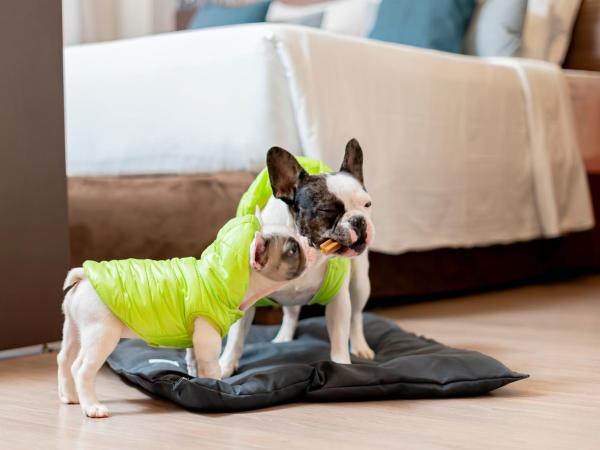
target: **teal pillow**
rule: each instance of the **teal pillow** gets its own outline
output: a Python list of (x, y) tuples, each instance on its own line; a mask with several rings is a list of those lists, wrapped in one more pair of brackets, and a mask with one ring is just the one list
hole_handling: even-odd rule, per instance
[(463, 39), (475, 6), (475, 0), (382, 0), (379, 9), (376, 22), (369, 36), (371, 38), (379, 40), (457, 53), (462, 53)]
[(187, 29), (194, 29), (250, 23), (265, 22), (268, 9), (270, 5), (270, 1), (260, 1), (260, 2), (237, 7), (227, 7), (215, 5), (209, 5), (201, 7), (192, 18)]

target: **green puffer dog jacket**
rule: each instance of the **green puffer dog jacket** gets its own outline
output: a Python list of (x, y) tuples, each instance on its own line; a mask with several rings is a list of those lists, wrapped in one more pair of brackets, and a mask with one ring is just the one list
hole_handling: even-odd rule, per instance
[(192, 348), (193, 322), (199, 315), (209, 320), (224, 337), (232, 325), (245, 314), (239, 309), (249, 284), (250, 274), (250, 246), (256, 233), (261, 227), (258, 219), (251, 213), (230, 220), (220, 231), (216, 239), (202, 254), (199, 260), (193, 257), (177, 258), (162, 261), (131, 259), (99, 262), (87, 261), (83, 264), (86, 276), (104, 303), (117, 317), (140, 337), (153, 346)]
[[(346, 258), (333, 257), (328, 260), (327, 271), (322, 284), (320, 288), (308, 304), (317, 304), (326, 305), (339, 291), (350, 270), (350, 260)], [(257, 205), (262, 210), (265, 206), (272, 195), (273, 194), (267, 169), (265, 168), (259, 174), (242, 197), (237, 209), (237, 216), (239, 217), (254, 213)], [(306, 157), (296, 156), (295, 157), (299, 164), (311, 175), (315, 175), (321, 173), (328, 173), (332, 172), (331, 168), (317, 160)], [(265, 298), (256, 303), (256, 306), (261, 306), (276, 305), (277, 303), (269, 298)]]

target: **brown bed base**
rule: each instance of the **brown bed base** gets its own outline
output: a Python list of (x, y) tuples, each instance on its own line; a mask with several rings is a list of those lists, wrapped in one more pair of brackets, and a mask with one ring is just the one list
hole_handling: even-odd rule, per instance
[[(69, 205), (72, 266), (78, 266), (86, 259), (105, 260), (131, 257), (161, 259), (179, 256), (199, 255), (214, 238), (218, 230), (234, 213), (238, 200), (255, 176), (250, 173), (236, 172), (207, 175), (123, 177), (76, 177), (69, 179)], [(411, 300), (419, 297), (485, 289), (520, 282), (538, 277), (595, 271), (600, 267), (600, 234), (595, 230), (575, 233), (555, 239), (543, 239), (513, 244), (463, 249), (440, 249), (394, 255), (387, 255), (374, 252), (370, 254), (371, 266), (372, 298), (393, 298), (399, 301)], [(589, 180), (596, 211), (600, 211), (600, 175), (590, 174)]]

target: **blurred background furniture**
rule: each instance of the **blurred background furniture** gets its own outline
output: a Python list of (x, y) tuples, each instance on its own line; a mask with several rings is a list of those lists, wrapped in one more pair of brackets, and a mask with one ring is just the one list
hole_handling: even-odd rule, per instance
[[(142, 175), (70, 176), (69, 181), (69, 203), (71, 238), (71, 265), (79, 265), (85, 259), (106, 259), (132, 257), (167, 258), (176, 256), (199, 255), (215, 236), (218, 229), (234, 212), (238, 200), (255, 175), (255, 170), (234, 171), (217, 169), (205, 172), (182, 175), (149, 173)], [(600, 268), (600, 234), (597, 227), (592, 230), (571, 233), (552, 239), (536, 239), (508, 244), (477, 246), (469, 248), (438, 248), (431, 250), (411, 251), (396, 255), (371, 252), (372, 296), (380, 301), (404, 302), (431, 296), (445, 296), (467, 291), (496, 288), (543, 277), (554, 277), (596, 271)], [(600, 102), (596, 101), (600, 88), (600, 75), (576, 71), (565, 72), (569, 85), (582, 151), (588, 170), (588, 176), (595, 212), (600, 210), (600, 173), (598, 164), (600, 151), (600, 131), (593, 118), (600, 116)], [(572, 40), (564, 66), (593, 68), (600, 44), (594, 40), (580, 38)], [(596, 7), (600, 0), (584, 0), (574, 27), (574, 36), (589, 36), (589, 23), (595, 31), (600, 25)], [(185, 5), (178, 13), (179, 26), (183, 28), (196, 10)], [(283, 129), (286, 125), (277, 113), (264, 132)], [(181, 95), (182, 86), (174, 86), (171, 95)], [(203, 142), (197, 142), (197, 159), (202, 151)], [(142, 74), (149, 82), (153, 82), (152, 74)], [(232, 139), (239, 138), (240, 130), (236, 128)], [(228, 77), (237, 70), (229, 67)], [(276, 135), (267, 140), (278, 143)], [(239, 61), (245, 54), (240, 50)], [(243, 157), (251, 154), (247, 149)], [(217, 161), (212, 155), (210, 163)]]
[(600, 0), (583, 0), (576, 20), (574, 26), (570, 46), (565, 60), (564, 67), (574, 69), (596, 71), (600, 71)]

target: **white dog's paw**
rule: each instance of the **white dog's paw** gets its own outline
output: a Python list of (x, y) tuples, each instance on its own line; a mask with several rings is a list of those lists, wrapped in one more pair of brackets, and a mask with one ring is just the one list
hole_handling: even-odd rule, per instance
[(197, 377), (197, 367), (195, 363), (195, 362), (191, 364), (187, 364), (187, 373), (192, 377)]
[(218, 371), (208, 371), (204, 372), (200, 371), (198, 375), (199, 378), (204, 378), (216, 380), (221, 380), (222, 378), (222, 374), (220, 370)]
[(67, 395), (61, 394), (59, 397), (60, 401), (65, 404), (78, 404), (79, 402), (78, 398), (76, 394)]
[(293, 340), (293, 336), (288, 335), (279, 333), (275, 337), (271, 342), (274, 343), (282, 343), (289, 342)]
[(223, 378), (227, 378), (233, 375), (234, 372), (238, 369), (239, 365), (239, 363), (231, 361), (221, 361), (219, 362), (221, 369), (221, 377)]
[(365, 342), (363, 345), (357, 346), (352, 346), (351, 351), (351, 353), (361, 358), (368, 360), (373, 360), (375, 357), (375, 353)]
[(84, 407), (84, 412), (87, 417), (94, 418), (105, 418), (110, 416), (109, 411), (107, 407), (103, 405), (99, 404), (93, 404), (85, 408)]
[(66, 383), (60, 383), (58, 390), (58, 395), (61, 402), (67, 404), (78, 404), (79, 402), (78, 396), (76, 391), (74, 387)]
[(347, 353), (342, 353), (338, 354), (331, 354), (331, 360), (336, 363), (341, 364), (351, 364), (350, 357), (351, 356)]

